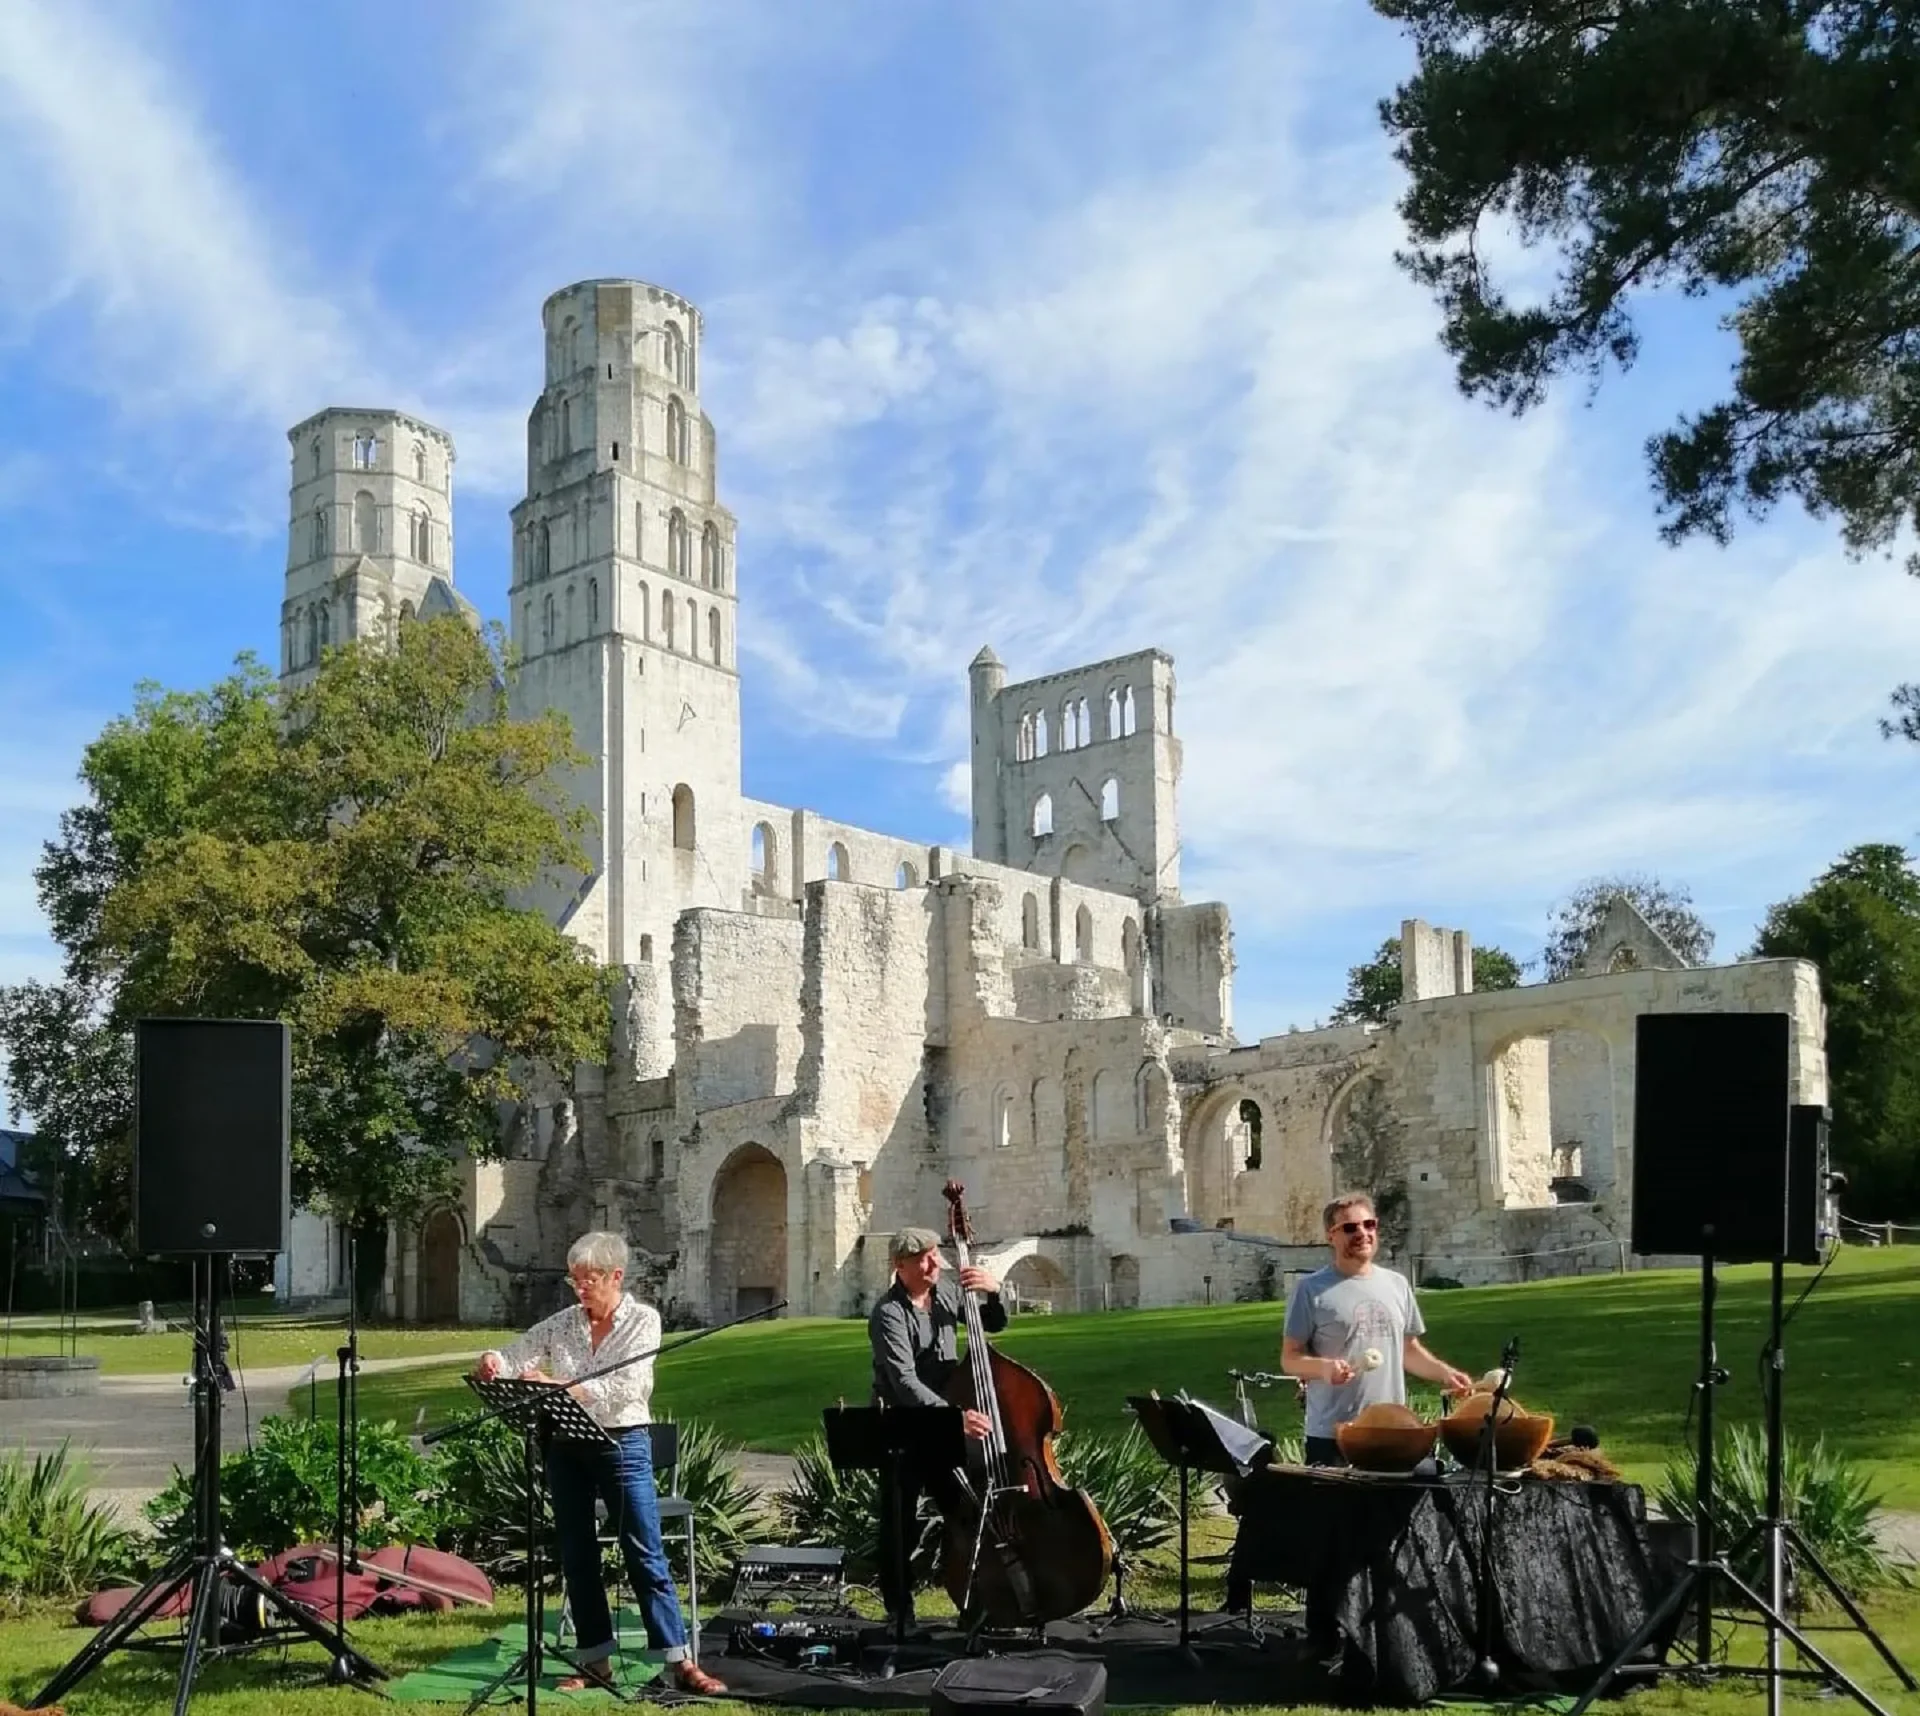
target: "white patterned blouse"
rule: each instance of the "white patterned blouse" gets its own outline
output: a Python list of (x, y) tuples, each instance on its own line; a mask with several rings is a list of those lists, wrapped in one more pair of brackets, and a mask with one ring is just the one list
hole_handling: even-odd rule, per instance
[[(610, 1331), (597, 1349), (593, 1348), (587, 1312), (577, 1304), (540, 1321), (506, 1349), (497, 1353), (503, 1375), (515, 1377), (528, 1368), (541, 1368), (557, 1380), (566, 1381), (658, 1347), (663, 1327), (658, 1310), (624, 1294), (615, 1310)], [(584, 1385), (586, 1410), (605, 1430), (642, 1426), (650, 1421), (650, 1399), (653, 1383), (653, 1359), (648, 1357)]]

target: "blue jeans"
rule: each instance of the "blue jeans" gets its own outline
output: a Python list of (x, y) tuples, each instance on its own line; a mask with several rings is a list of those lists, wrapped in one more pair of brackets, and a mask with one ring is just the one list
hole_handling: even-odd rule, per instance
[(603, 1499), (641, 1608), (650, 1649), (663, 1649), (668, 1662), (688, 1657), (687, 1634), (662, 1539), (653, 1473), (651, 1439), (645, 1427), (614, 1431), (612, 1448), (552, 1447), (546, 1455), (546, 1472), (566, 1588), (578, 1643), (573, 1655), (583, 1663), (603, 1659), (614, 1653), (614, 1629), (603, 1579), (594, 1500)]

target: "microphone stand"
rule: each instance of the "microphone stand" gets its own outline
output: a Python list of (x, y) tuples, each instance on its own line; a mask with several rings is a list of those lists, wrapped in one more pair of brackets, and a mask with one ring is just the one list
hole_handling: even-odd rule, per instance
[(358, 1547), (359, 1461), (357, 1390), (358, 1368), (356, 1239), (351, 1225), (345, 1228), (348, 1299), (346, 1342), (337, 1349), (336, 1434), (335, 1607), (334, 1624), (335, 1650), (325, 1678), (330, 1685), (357, 1684), (364, 1677), (355, 1671), (355, 1659), (347, 1649), (345, 1623), (345, 1580), (350, 1567), (357, 1575), (361, 1570)]
[(1502, 1407), (1507, 1401), (1520, 1351), (1520, 1340), (1516, 1334), (1506, 1344), (1502, 1352), (1500, 1380), (1481, 1426), (1479, 1446), (1476, 1451), (1476, 1467), (1485, 1467), (1485, 1484), (1480, 1563), (1478, 1571), (1479, 1651), (1476, 1672), (1484, 1687), (1497, 1687), (1501, 1674), (1493, 1651), (1496, 1631), (1497, 1589), (1494, 1566), (1495, 1514), (1497, 1463), (1497, 1425)]

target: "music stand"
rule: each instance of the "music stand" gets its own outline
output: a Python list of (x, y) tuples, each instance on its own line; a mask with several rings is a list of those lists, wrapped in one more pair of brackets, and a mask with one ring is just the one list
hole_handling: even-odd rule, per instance
[(1272, 1439), (1183, 1394), (1169, 1399), (1156, 1394), (1126, 1397), (1152, 1447), (1178, 1472), (1180, 1563), (1179, 1636), (1174, 1650), (1191, 1668), (1202, 1666), (1192, 1641), (1190, 1617), (1189, 1472), (1195, 1470), (1242, 1478), (1272, 1458)]
[[(910, 1468), (923, 1474), (965, 1469), (966, 1443), (962, 1411), (954, 1407), (839, 1406), (822, 1412), (828, 1459), (836, 1471), (871, 1470), (878, 1473), (880, 1483), (894, 1485), (897, 1497), (899, 1475)], [(894, 1618), (895, 1646), (906, 1645), (906, 1613), (911, 1596), (909, 1525), (902, 1508), (894, 1507), (894, 1541), (881, 1546), (899, 1572), (907, 1601), (897, 1606)]]
[[(519, 1674), (524, 1678), (527, 1716), (536, 1716), (539, 1678), (545, 1656), (555, 1655), (584, 1676), (588, 1672), (568, 1654), (545, 1642), (540, 1540), (541, 1484), (538, 1445), (543, 1435), (551, 1445), (611, 1446), (612, 1439), (564, 1385), (501, 1377), (486, 1382), (469, 1375), (465, 1382), (490, 1410), (484, 1422), (497, 1417), (522, 1429), (527, 1542), (526, 1649), (468, 1701), (468, 1714), (487, 1702), (498, 1689)], [(449, 1433), (458, 1435), (463, 1427), (453, 1426)]]

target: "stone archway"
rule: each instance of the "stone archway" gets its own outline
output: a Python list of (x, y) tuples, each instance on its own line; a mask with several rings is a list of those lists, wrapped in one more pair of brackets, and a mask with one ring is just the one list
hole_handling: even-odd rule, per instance
[(1077, 1309), (1071, 1302), (1071, 1285), (1064, 1271), (1050, 1259), (1034, 1253), (1019, 1259), (1006, 1273), (1004, 1285), (1010, 1296), (1018, 1302), (1030, 1304), (1041, 1301), (1049, 1308), (1063, 1311)]
[(459, 1214), (451, 1208), (441, 1208), (428, 1217), (421, 1230), (418, 1251), (417, 1321), (428, 1324), (456, 1324), (460, 1319), (460, 1264), (463, 1236)]
[(1140, 1265), (1137, 1257), (1123, 1254), (1114, 1256), (1109, 1260), (1109, 1308), (1115, 1310), (1129, 1310), (1138, 1308), (1140, 1301)]
[(715, 1323), (770, 1306), (784, 1294), (787, 1280), (787, 1176), (780, 1159), (760, 1144), (745, 1144), (731, 1153), (718, 1171), (712, 1186), (708, 1279), (708, 1310)]

